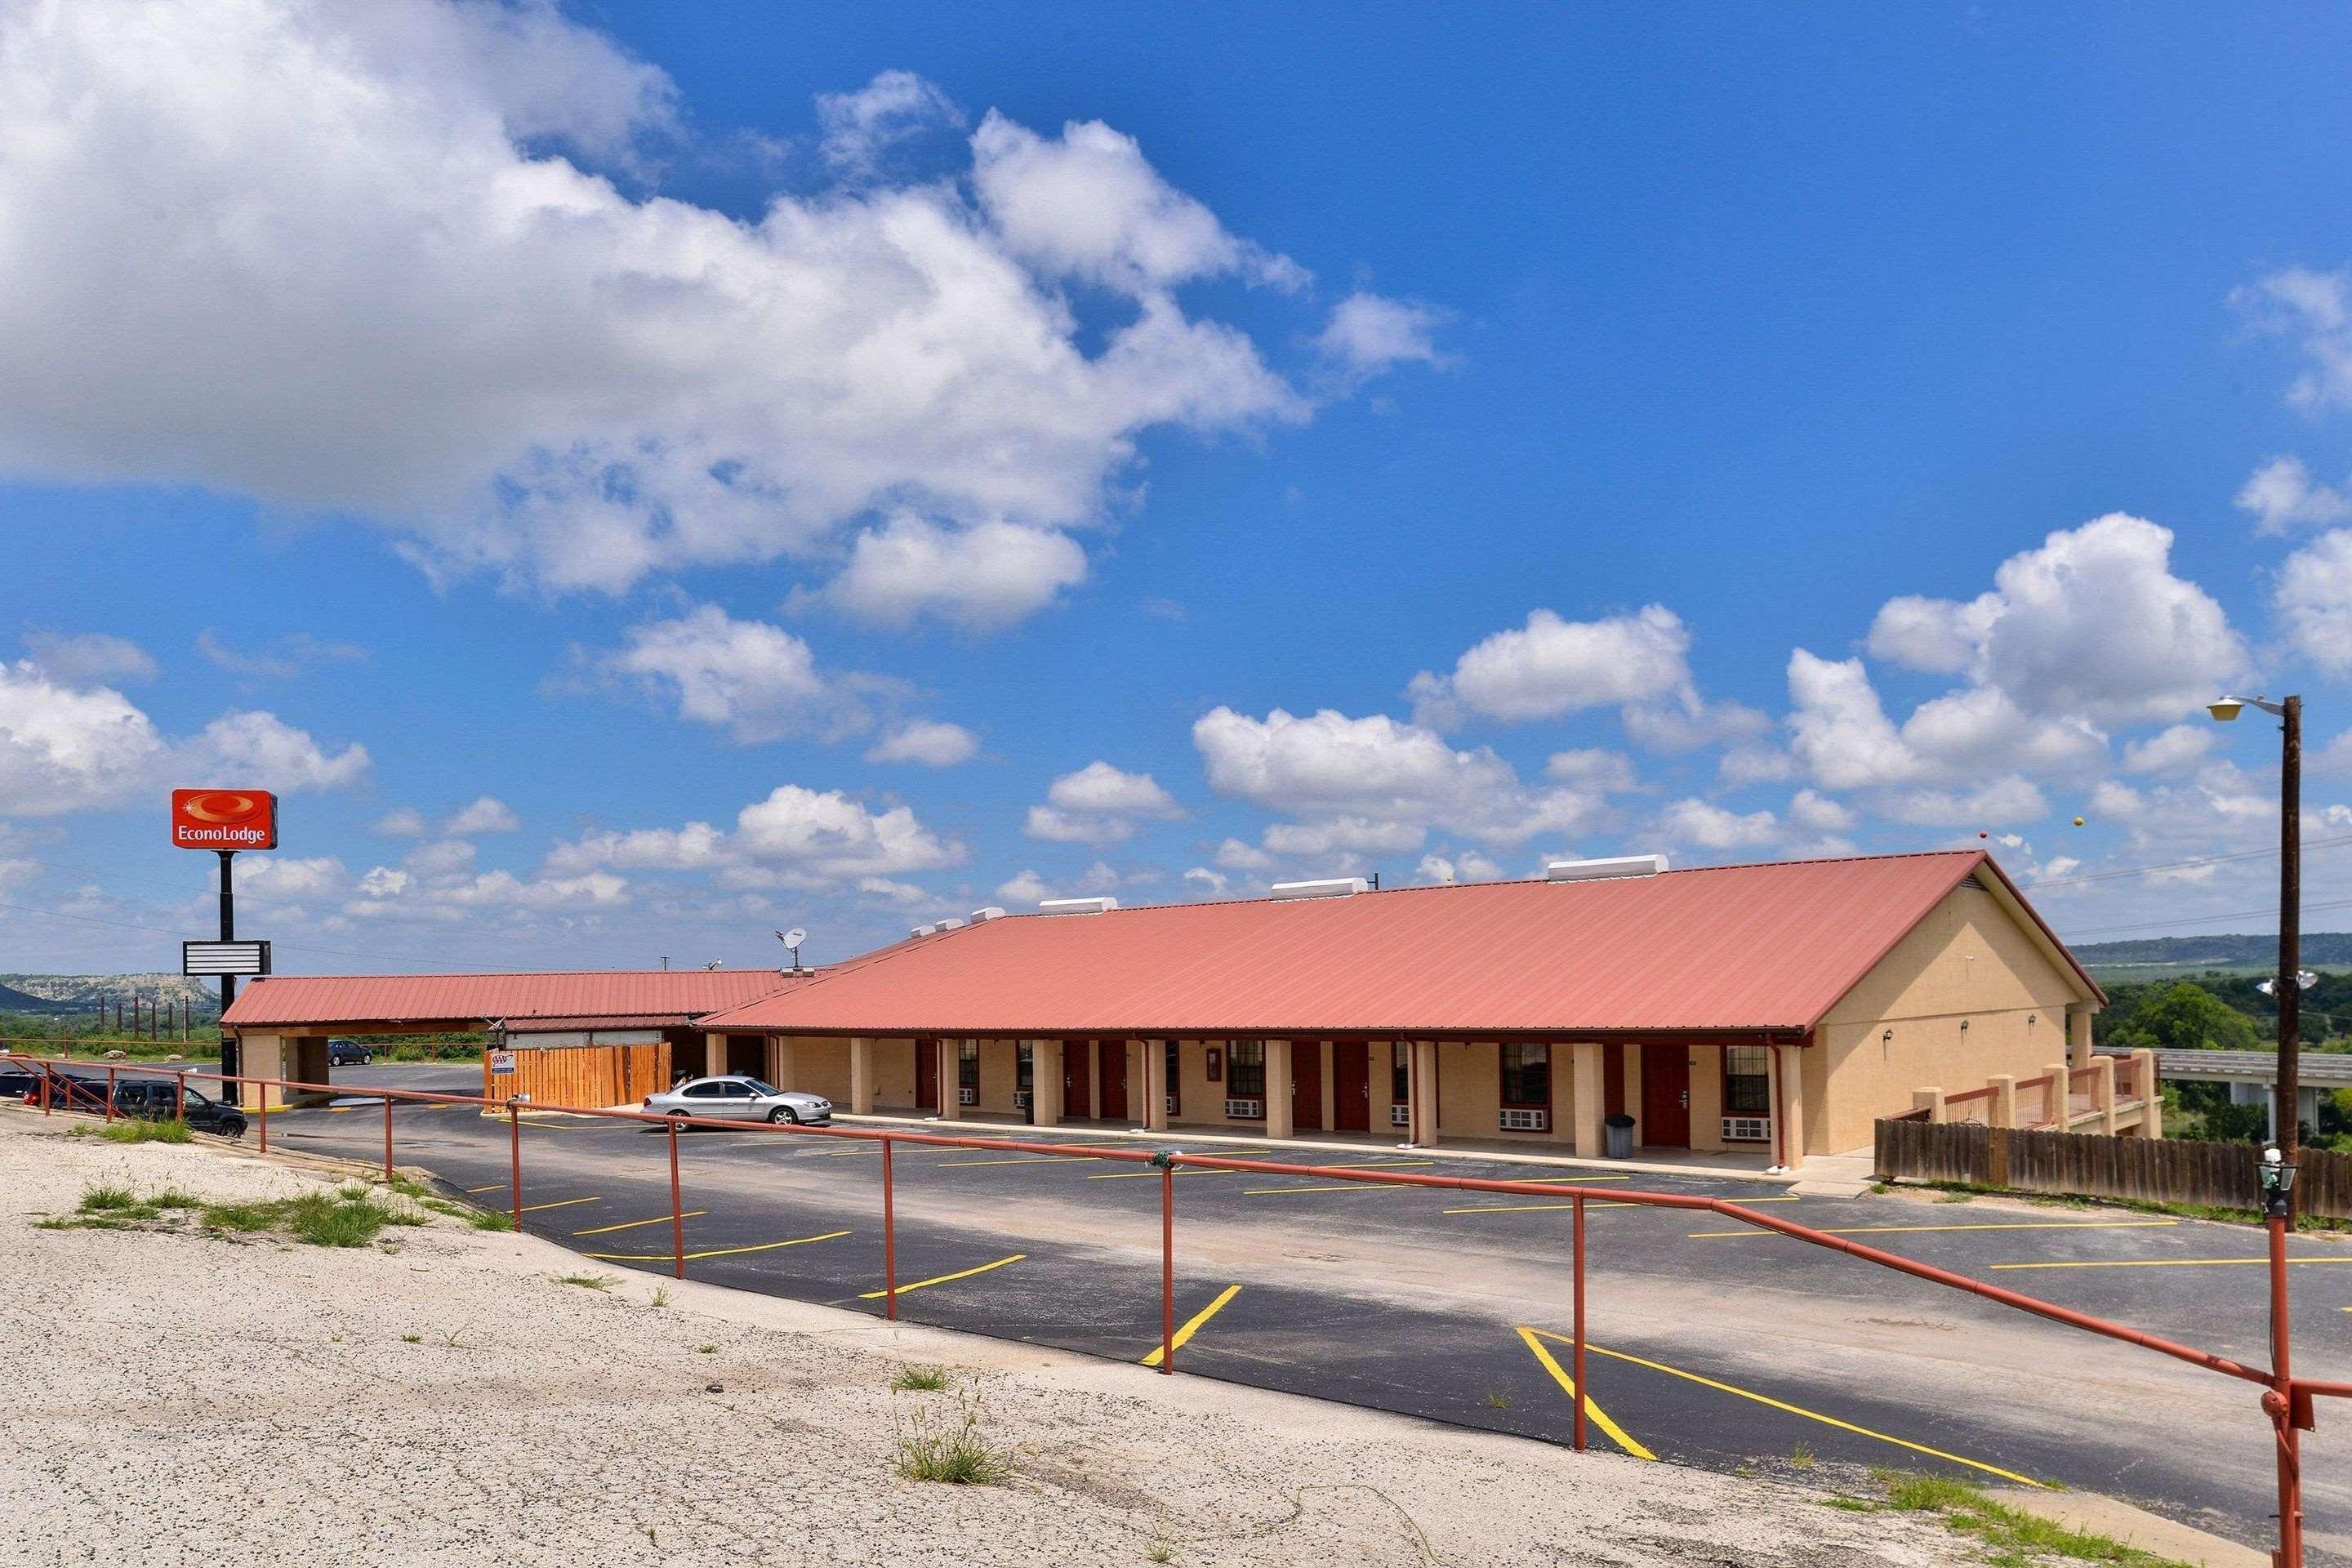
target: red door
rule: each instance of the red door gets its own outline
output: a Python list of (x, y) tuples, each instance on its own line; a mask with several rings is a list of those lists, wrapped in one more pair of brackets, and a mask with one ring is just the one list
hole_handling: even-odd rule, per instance
[(1647, 1145), (1682, 1147), (1690, 1146), (1688, 1047), (1680, 1044), (1662, 1045), (1645, 1042), (1643, 1047), (1643, 1142)]
[(1321, 1041), (1292, 1041), (1291, 1048), (1293, 1089), (1292, 1115), (1294, 1130), (1323, 1130), (1321, 1092)]
[(1128, 1047), (1125, 1040), (1105, 1040), (1097, 1042), (1099, 1052), (1099, 1084), (1100, 1117), (1105, 1120), (1129, 1120), (1127, 1086), (1128, 1082)]
[(1089, 1118), (1092, 1114), (1089, 1091), (1089, 1058), (1094, 1042), (1068, 1041), (1064, 1044), (1064, 1094), (1063, 1115), (1068, 1118)]
[(1361, 1041), (1339, 1041), (1332, 1043), (1335, 1131), (1370, 1131), (1370, 1067), (1369, 1046)]
[(917, 1039), (914, 1044), (916, 1077), (916, 1109), (937, 1111), (940, 1108), (939, 1041), (932, 1039)]

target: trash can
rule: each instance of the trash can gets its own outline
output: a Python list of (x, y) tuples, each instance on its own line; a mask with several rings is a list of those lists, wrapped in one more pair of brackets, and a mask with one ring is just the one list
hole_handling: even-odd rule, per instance
[(1605, 1117), (1606, 1156), (1612, 1159), (1630, 1159), (1633, 1154), (1633, 1131), (1636, 1122), (1632, 1116), (1621, 1113)]

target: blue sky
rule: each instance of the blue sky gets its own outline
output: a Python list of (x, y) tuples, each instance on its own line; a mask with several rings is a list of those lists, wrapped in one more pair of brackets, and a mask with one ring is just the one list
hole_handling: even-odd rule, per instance
[[(247, 858), (246, 924), (295, 970), (773, 961), (778, 926), (831, 959), (979, 905), (1105, 890), (1130, 902), (1246, 895), (1282, 877), (1378, 871), (1387, 883), (1528, 875), (1549, 857), (1662, 848), (1682, 863), (1989, 843), (2070, 936), (2265, 929), (2276, 783), (2272, 729), (2210, 726), (2198, 700), (2228, 686), (2308, 695), (2314, 839), (2343, 832), (2352, 705), (2352, 236), (2328, 199), (2352, 121), (2336, 78), (2352, 19), (2306, 7), (1371, 7), (898, 6), (782, 15), (767, 5), (317, 5), (251, 4), (17, 11), (0, 22), (0, 88), (39, 132), (0, 145), (0, 971), (169, 966), (173, 939), (205, 933), (210, 861), (164, 842), (171, 784), (261, 784), (285, 795), (284, 847)], [(2316, 928), (2341, 888), (2323, 843), (2306, 878)]]

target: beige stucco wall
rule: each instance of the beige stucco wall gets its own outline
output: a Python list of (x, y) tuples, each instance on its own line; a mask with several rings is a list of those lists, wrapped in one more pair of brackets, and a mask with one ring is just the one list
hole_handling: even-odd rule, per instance
[(1996, 1073), (2028, 1079), (2064, 1057), (2066, 1005), (2084, 999), (2079, 980), (2049, 955), (1990, 890), (1970, 883), (1948, 895), (1823, 1020), (1805, 1068), (1807, 1152), (1843, 1152), (1869, 1144), (1874, 1119), (1908, 1110), (1916, 1089), (1934, 1085), (1953, 1092), (1982, 1087)]
[(1504, 1131), (1500, 1127), (1500, 1057), (1498, 1045), (1491, 1042), (1440, 1042), (1437, 1047), (1439, 1086), (1439, 1136), (1552, 1144), (1573, 1142), (1575, 1106), (1571, 1047), (1559, 1043), (1550, 1045), (1551, 1127), (1549, 1132)]

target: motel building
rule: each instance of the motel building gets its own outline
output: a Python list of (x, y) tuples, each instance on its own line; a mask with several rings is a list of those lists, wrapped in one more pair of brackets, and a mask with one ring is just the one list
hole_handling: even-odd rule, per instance
[(831, 1099), (845, 1113), (1371, 1142), (1599, 1157), (1607, 1117), (1624, 1116), (1642, 1156), (1769, 1168), (1869, 1146), (1875, 1119), (1911, 1113), (1924, 1098), (2092, 1066), (2090, 1019), (2105, 997), (1987, 853), (1970, 850), (1667, 870), (1660, 857), (1556, 863), (1543, 879), (1370, 891), (1355, 879), (1285, 885), (1270, 899), (1126, 909), (1107, 899), (1052, 900), (1032, 914), (985, 909), (823, 971), (259, 980), (241, 994), (226, 1022), (245, 1042), (250, 1073), (281, 1058), (322, 1082), (325, 1035), (388, 1030), (388, 1006), (411, 1027), (496, 1027), (507, 1064), (484, 1087), (547, 1104), (631, 1103), (677, 1071), (740, 1072)]

